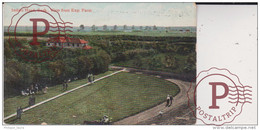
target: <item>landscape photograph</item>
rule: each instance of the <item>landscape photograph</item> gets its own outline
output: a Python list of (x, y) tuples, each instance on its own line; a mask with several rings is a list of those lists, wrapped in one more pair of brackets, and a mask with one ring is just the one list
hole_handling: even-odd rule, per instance
[(67, 3), (7, 3), (2, 3), (3, 9), (3, 44), (4, 49), (3, 62), (3, 124), (22, 125), (192, 125), (196, 123), (195, 113), (190, 110), (195, 108), (194, 104), (189, 104), (187, 94), (191, 84), (195, 82), (196, 74), (196, 3)]

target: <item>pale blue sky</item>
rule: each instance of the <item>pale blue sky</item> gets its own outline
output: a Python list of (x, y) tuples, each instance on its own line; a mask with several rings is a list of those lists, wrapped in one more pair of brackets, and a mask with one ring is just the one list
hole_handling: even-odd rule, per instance
[[(82, 24), (86, 26), (92, 26), (94, 23), (96, 26), (109, 25), (118, 25), (153, 26), (153, 25), (160, 26), (196, 26), (196, 5), (193, 3), (37, 3), (43, 5), (48, 5), (54, 9), (68, 9), (71, 11), (72, 8), (81, 10), (82, 9), (91, 9), (93, 12), (81, 12), (77, 13), (73, 12), (59, 12), (64, 22), (72, 22), (74, 26), (78, 26)], [(11, 21), (12, 16), (17, 13), (10, 10), (15, 9), (19, 9), (22, 7), (28, 6), (32, 3), (4, 3), (3, 6), (3, 14), (4, 26), (9, 26)], [(33, 24), (29, 20), (29, 18), (40, 18), (53, 19), (47, 15), (43, 13), (29, 13), (19, 22), (19, 26), (30, 26)], [(26, 12), (22, 12), (13, 19), (17, 21), (17, 18)], [(54, 17), (58, 19), (57, 13), (51, 12), (55, 15)], [(31, 9), (37, 9), (37, 6), (31, 6)], [(46, 8), (48, 7), (41, 7), (41, 9)]]

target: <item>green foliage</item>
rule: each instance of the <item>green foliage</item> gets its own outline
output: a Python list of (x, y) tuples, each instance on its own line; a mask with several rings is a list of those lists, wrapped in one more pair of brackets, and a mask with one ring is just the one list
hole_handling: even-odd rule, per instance
[(52, 76), (55, 81), (63, 82), (62, 81), (61, 79), (65, 78), (65, 66), (63, 61), (61, 60), (56, 60), (58, 61), (50, 62), (48, 65), (48, 69), (49, 69), (54, 72), (54, 75)]
[[(114, 65), (153, 70), (171, 72), (178, 74), (188, 74), (196, 72), (196, 56), (195, 47), (196, 37), (160, 35), (151, 36), (141, 35), (93, 35), (84, 35), (80, 34), (71, 36), (87, 40), (93, 49), (89, 50), (75, 49), (62, 49), (53, 60), (41, 63), (28, 63), (20, 57), (13, 53), (14, 51), (12, 47), (8, 43), (5, 39), (5, 64), (11, 61), (16, 62), (18, 67), (26, 67), (26, 72), (22, 71), (13, 72), (14, 70), (10, 67), (5, 68), (5, 72), (8, 72), (10, 78), (18, 79), (17, 84), (19, 80), (19, 86), (8, 82), (7, 89), (16, 89), (20, 87), (25, 87), (34, 82), (43, 82), (51, 85), (60, 84), (63, 80), (76, 77), (83, 78), (90, 72), (97, 74), (107, 71), (110, 63)], [(38, 49), (38, 47), (31, 47), (28, 40), (22, 39), (21, 41), (26, 49)], [(31, 34), (21, 33), (17, 33), (17, 36), (31, 36)], [(47, 48), (43, 45), (40, 45), (45, 49)], [(95, 33), (101, 34), (97, 30)], [(43, 37), (48, 37), (49, 33)], [(104, 33), (111, 33), (109, 32), (101, 32)], [(13, 73), (13, 78), (10, 74)], [(39, 42), (44, 42), (44, 40)], [(24, 83), (25, 81), (29, 83)]]
[[(99, 48), (95, 46), (92, 50), (72, 49), (67, 49), (65, 48), (60, 51), (52, 61), (48, 61), (40, 63), (34, 63), (26, 61), (22, 58), (13, 53), (13, 48), (10, 47), (9, 43), (5, 39), (5, 68), (4, 66), (5, 78), (5, 97), (10, 95), (17, 94), (23, 89), (25, 89), (34, 83), (38, 83), (41, 85), (46, 85), (50, 86), (62, 83), (65, 80), (72, 79), (76, 77), (82, 79), (80, 78), (85, 78), (88, 73), (93, 73), (97, 74), (101, 73), (106, 72), (111, 61), (111, 57), (106, 52)], [(23, 40), (24, 44), (26, 45), (29, 41)]]
[(140, 55), (138, 55), (133, 62), (134, 65), (139, 68), (143, 65), (143, 62)]
[(177, 58), (173, 55), (166, 55), (164, 58), (163, 63), (166, 68), (175, 69), (178, 67), (178, 62)]
[(77, 70), (78, 74), (79, 77), (83, 78), (87, 77), (86, 76), (90, 71), (93, 67), (96, 62), (94, 61), (96, 60), (92, 60), (87, 56), (81, 56), (77, 58), (78, 62)]
[(91, 57), (92, 61), (97, 61), (93, 63), (94, 67), (93, 65), (93, 71), (96, 73), (102, 73), (107, 71), (108, 69), (108, 67), (111, 61), (111, 59), (110, 55), (109, 55), (104, 51), (100, 51), (97, 53), (98, 54)]
[(185, 63), (185, 67), (184, 68), (185, 72), (189, 72), (196, 73), (196, 53), (194, 53), (196, 52), (192, 53), (188, 55), (186, 60)]
[(4, 69), (4, 87), (5, 87), (4, 91), (7, 92), (13, 91), (15, 93), (19, 92), (22, 89), (29, 86), (33, 81), (35, 76), (37, 76), (37, 75), (33, 70), (33, 69), (29, 64), (21, 63), (16, 60), (12, 59), (14, 60), (10, 60), (6, 61)]

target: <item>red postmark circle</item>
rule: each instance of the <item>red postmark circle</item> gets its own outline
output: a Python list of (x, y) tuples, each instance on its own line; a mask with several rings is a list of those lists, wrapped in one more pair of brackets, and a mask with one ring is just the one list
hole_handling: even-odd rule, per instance
[[(243, 107), (245, 103), (251, 103), (252, 98), (249, 96), (252, 96), (250, 92), (252, 92), (250, 86), (243, 86), (238, 77), (238, 76), (232, 73), (226, 69), (221, 69), (214, 67), (210, 68), (210, 69), (202, 71), (197, 75), (196, 79), (196, 83), (191, 83), (189, 89), (187, 93), (188, 99), (188, 104), (195, 117), (202, 122), (207, 125), (214, 125), (219, 126), (224, 124), (233, 122), (237, 116), (241, 114)], [(191, 105), (194, 103), (195, 107)]]
[[(65, 23), (61, 18), (59, 13), (55, 10), (54, 10), (47, 5), (32, 4), (28, 6), (21, 8), (18, 13), (17, 13), (12, 17), (10, 25), (8, 28), (8, 33), (9, 37), (8, 41), (14, 50), (14, 53), (19, 56), (23, 59), (29, 62), (39, 63), (44, 61), (53, 59), (57, 54), (63, 47), (63, 44), (60, 43), (60, 39), (62, 38), (66, 40), (68, 38), (66, 33), (65, 28), (71, 26), (67, 26), (64, 24), (68, 23), (73, 24), (69, 22)], [(21, 23), (22, 19), (27, 16), (30, 18), (30, 20), (24, 21), (27, 22), (31, 22), (32, 26), (32, 34), (28, 36), (32, 36), (32, 40), (29, 44), (24, 42), (21, 38), (18, 38), (17, 33), (18, 24)], [(48, 41), (44, 41), (43, 43), (39, 43), (38, 41), (38, 37), (47, 34), (49, 31), (54, 32), (47, 35), (49, 36)], [(40, 27), (45, 29), (43, 30), (45, 31), (38, 31), (38, 24), (40, 23), (45, 25)], [(47, 19), (46, 19), (42, 16), (41, 15), (45, 14), (51, 18), (51, 20)], [(31, 18), (28, 15), (31, 13), (36, 13), (32, 15), (34, 16), (34, 18)], [(61, 34), (62, 30), (61, 28), (63, 28), (63, 34)], [(53, 16), (56, 15), (57, 19)], [(11, 37), (14, 36), (14, 39)]]

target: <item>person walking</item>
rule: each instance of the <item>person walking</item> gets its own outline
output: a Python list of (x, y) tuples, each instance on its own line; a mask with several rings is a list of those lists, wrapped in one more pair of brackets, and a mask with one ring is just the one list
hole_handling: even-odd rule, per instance
[(66, 82), (65, 85), (65, 90), (67, 90), (68, 86), (68, 82)]
[(30, 95), (30, 89), (28, 87), (25, 91), (27, 94), (28, 95)]
[(21, 119), (21, 116), (23, 111), (21, 107), (21, 105), (18, 109), (17, 107), (17, 119)]
[(29, 107), (32, 106), (32, 96), (29, 97), (29, 101), (28, 105)]
[(63, 85), (63, 89), (62, 90), (64, 91), (66, 87), (66, 80), (64, 80)]
[(39, 86), (36, 82), (35, 87), (35, 93), (38, 94), (39, 90)]
[(92, 75), (92, 82), (96, 81), (95, 80), (95, 78), (93, 74)]
[(38, 89), (39, 93), (42, 92), (42, 85), (39, 85)]
[(34, 87), (33, 83), (30, 87), (30, 95), (36, 94), (35, 93)]
[(31, 87), (32, 89), (31, 85), (28, 90), (29, 90), (29, 95), (32, 95), (32, 91)]
[(173, 97), (174, 96), (170, 95), (170, 105), (168, 106), (171, 106), (173, 101)]
[(170, 95), (168, 93), (166, 100), (166, 107), (169, 107), (170, 99)]
[(163, 111), (162, 109), (160, 112), (159, 110), (159, 117), (161, 118), (162, 117), (164, 112)]
[(35, 105), (36, 99), (36, 97), (34, 96), (32, 96), (32, 105)]
[(93, 82), (91, 80), (91, 76), (92, 75), (88, 74), (88, 82), (92, 83), (90, 82)]

